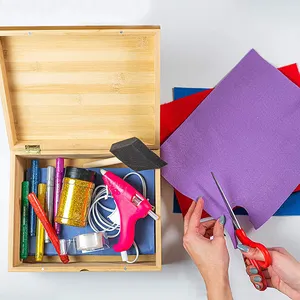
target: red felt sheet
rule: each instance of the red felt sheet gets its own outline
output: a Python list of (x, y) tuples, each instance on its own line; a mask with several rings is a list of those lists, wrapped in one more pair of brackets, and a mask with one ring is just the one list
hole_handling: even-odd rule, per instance
[[(195, 109), (209, 94), (213, 89), (208, 90), (194, 94), (166, 104), (161, 105), (161, 115), (160, 142), (161, 144), (183, 123)], [(282, 73), (293, 82), (300, 87), (300, 76), (297, 64), (293, 64), (279, 68)], [(193, 200), (183, 195), (179, 191), (175, 190), (175, 192), (182, 214), (185, 215)], [(202, 217), (208, 217), (209, 215), (204, 211)], [(295, 191), (300, 191), (300, 185), (298, 185)]]

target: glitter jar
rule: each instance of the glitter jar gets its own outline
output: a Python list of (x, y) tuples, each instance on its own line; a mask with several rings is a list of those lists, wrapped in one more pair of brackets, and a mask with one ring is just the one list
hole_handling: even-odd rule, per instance
[(66, 225), (80, 227), (85, 227), (87, 224), (87, 220), (88, 212), (90, 205), (92, 195), (95, 185), (96, 173), (85, 169), (72, 167), (66, 167), (63, 182), (63, 186), (61, 192), (59, 205), (57, 214), (55, 218), (55, 222)]

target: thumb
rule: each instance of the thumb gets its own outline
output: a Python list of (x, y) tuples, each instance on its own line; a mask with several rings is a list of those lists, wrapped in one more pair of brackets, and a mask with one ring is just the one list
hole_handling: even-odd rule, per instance
[(247, 246), (242, 244), (238, 244), (237, 247), (243, 254), (246, 258), (257, 260), (263, 261), (264, 259), (264, 257), (260, 250), (257, 248), (251, 248)]
[(217, 222), (216, 222), (214, 226), (213, 233), (214, 238), (219, 237), (225, 238), (224, 237), (224, 226), (226, 221), (226, 217), (224, 215), (222, 216), (221, 216)]

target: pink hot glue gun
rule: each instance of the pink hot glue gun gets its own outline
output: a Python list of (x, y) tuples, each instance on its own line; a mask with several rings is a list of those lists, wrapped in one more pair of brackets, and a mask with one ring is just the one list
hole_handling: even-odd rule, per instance
[(144, 197), (134, 188), (129, 184), (113, 173), (102, 169), (100, 171), (103, 176), (103, 180), (105, 184), (108, 188), (117, 205), (120, 215), (120, 232), (119, 239), (118, 243), (114, 245), (113, 249), (117, 252), (121, 252), (126, 251), (133, 245), (135, 232), (135, 225), (138, 219), (144, 218), (148, 215), (154, 219), (154, 220), (158, 220), (159, 217), (152, 211), (152, 207), (148, 200)]

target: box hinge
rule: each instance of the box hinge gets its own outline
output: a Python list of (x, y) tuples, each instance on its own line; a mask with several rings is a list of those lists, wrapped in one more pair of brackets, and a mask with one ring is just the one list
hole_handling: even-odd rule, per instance
[(25, 145), (25, 152), (29, 154), (40, 154), (41, 151), (40, 146), (41, 145)]

